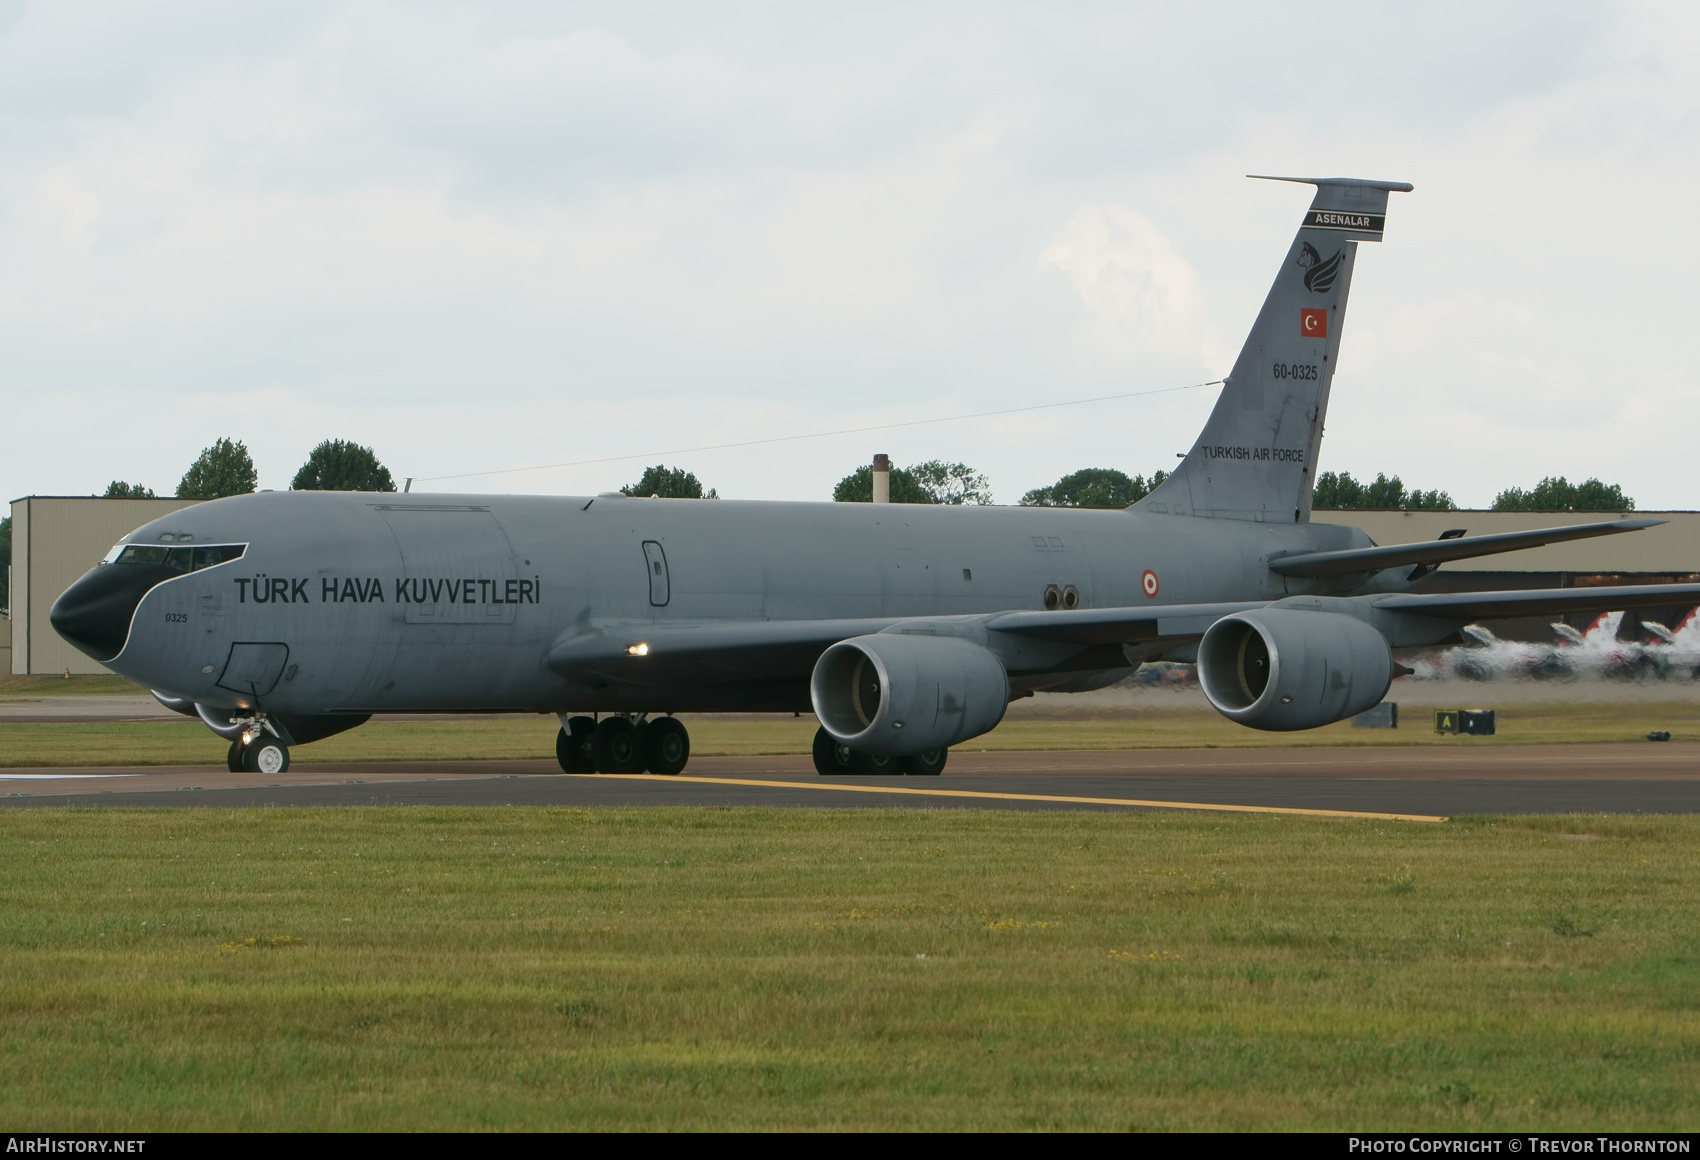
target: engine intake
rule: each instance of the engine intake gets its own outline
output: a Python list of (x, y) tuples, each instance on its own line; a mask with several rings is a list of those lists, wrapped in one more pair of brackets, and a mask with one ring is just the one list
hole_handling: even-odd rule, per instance
[(1387, 640), (1375, 628), (1346, 614), (1290, 609), (1269, 608), (1222, 617), (1207, 630), (1200, 643), (1198, 661), (1199, 680), (1212, 706), (1231, 720), (1261, 730), (1284, 731), (1314, 728), (1352, 716), (1381, 702), (1390, 685), (1395, 667)]
[(853, 638), (831, 646), (818, 660), (811, 678), (811, 700), (824, 729), (840, 743), (873, 756), (912, 756), (949, 746), (993, 729), (1001, 719), (1009, 701), (1008, 677), (999, 659), (985, 648), (959, 638), (883, 633)]

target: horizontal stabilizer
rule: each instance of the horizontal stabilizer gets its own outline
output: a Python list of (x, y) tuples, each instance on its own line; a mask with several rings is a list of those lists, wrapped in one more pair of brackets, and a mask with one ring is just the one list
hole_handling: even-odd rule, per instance
[[(1366, 203), (1355, 205), (1333, 203), (1326, 204), (1321, 196), (1307, 213), (1303, 224), (1306, 228), (1339, 232), (1343, 236), (1361, 240), (1380, 241), (1384, 227), (1386, 194), (1390, 192), (1412, 193), (1414, 187), (1408, 182), (1346, 178), (1297, 177), (1252, 174), (1246, 176), (1256, 179), (1313, 185), (1322, 191), (1334, 191), (1337, 198), (1355, 195)], [(1379, 203), (1374, 199), (1379, 194)]]
[(1599, 612), (1651, 607), (1676, 607), (1700, 604), (1700, 584), (1645, 585), (1509, 591), (1421, 594), (1406, 593), (1370, 598), (1370, 603), (1377, 609), (1457, 620), (1498, 619), (1580, 612)]
[(1321, 577), (1368, 572), (1410, 564), (1436, 564), (1448, 561), (1473, 558), (1566, 541), (1639, 530), (1666, 522), (1654, 519), (1629, 519), (1396, 545), (1299, 554), (1275, 558), (1268, 567), (1282, 576)]

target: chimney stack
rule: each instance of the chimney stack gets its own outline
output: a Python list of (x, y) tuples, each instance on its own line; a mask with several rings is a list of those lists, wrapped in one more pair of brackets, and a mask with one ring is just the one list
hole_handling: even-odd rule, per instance
[(874, 456), (872, 468), (872, 503), (881, 504), (890, 503), (890, 460), (887, 454), (881, 453)]

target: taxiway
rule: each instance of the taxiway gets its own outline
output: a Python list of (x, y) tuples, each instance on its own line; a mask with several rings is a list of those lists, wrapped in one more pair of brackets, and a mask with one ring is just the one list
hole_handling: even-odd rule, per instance
[(819, 777), (804, 757), (695, 757), (683, 777), (565, 775), (549, 760), (337, 763), (297, 763), (288, 773), (264, 778), (207, 766), (0, 770), (0, 806), (242, 807), (352, 805), (491, 805), (580, 807), (651, 805), (1083, 809), (1173, 808), (1440, 818), (1472, 813), (1700, 812), (1700, 745), (1689, 743), (1493, 746), (1462, 742), (1455, 746), (1398, 748), (1226, 749), (955, 753), (942, 777)]

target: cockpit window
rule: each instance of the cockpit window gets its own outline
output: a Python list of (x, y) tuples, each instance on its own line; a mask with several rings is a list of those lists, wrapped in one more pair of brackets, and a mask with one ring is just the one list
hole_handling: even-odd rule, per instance
[(245, 545), (218, 545), (213, 546), (200, 546), (193, 549), (193, 569), (197, 570), (212, 567), (219, 564), (240, 558), (244, 554)]
[(169, 549), (162, 546), (144, 545), (132, 545), (122, 549), (114, 563), (130, 566), (155, 566), (163, 564)]
[(181, 572), (199, 570), (240, 558), (245, 553), (245, 545), (212, 545), (189, 547), (168, 547), (161, 545), (126, 545), (116, 555), (112, 562), (120, 566), (141, 566), (164, 567)]

